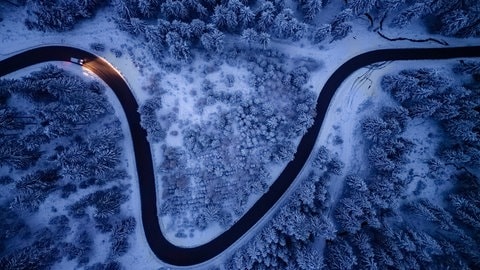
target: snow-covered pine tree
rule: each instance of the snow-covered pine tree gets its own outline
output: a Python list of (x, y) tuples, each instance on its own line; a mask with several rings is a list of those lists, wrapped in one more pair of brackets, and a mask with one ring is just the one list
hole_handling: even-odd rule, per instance
[(322, 7), (322, 0), (300, 0), (300, 6), (302, 11), (303, 11), (305, 19), (308, 21), (310, 21), (314, 19), (321, 9)]
[(405, 26), (410, 23), (413, 19), (419, 18), (428, 13), (431, 11), (429, 2), (422, 1), (421, 2), (417, 2), (409, 7), (400, 12), (391, 22), (391, 25), (395, 27), (399, 27), (400, 28)]
[(263, 49), (267, 49), (270, 46), (271, 38), (270, 34), (269, 34), (265, 32), (262, 32), (258, 34), (257, 39), (258, 43)]
[(258, 34), (254, 29), (250, 28), (243, 30), (241, 37), (242, 41), (246, 43), (249, 48), (253, 47), (257, 44), (258, 40)]
[(357, 15), (362, 15), (362, 14), (371, 12), (375, 7), (378, 1), (379, 0), (350, 0), (352, 1), (348, 1), (348, 6), (351, 10), (352, 8), (353, 13)]
[(346, 270), (351, 269), (357, 264), (357, 259), (353, 252), (351, 247), (345, 240), (338, 239), (327, 244), (325, 253), (327, 254), (325, 258), (326, 262), (326, 266), (330, 269)]
[(450, 36), (455, 36), (459, 34), (460, 30), (468, 26), (471, 20), (471, 18), (469, 17), (467, 12), (463, 10), (455, 10), (451, 12), (449, 12), (442, 17), (441, 22), (441, 27), (440, 32), (445, 35)]
[(214, 27), (211, 27), (212, 30), (203, 34), (200, 39), (203, 47), (208, 51), (211, 52), (219, 52), (223, 49), (224, 41), (224, 34)]
[(329, 24), (324, 24), (322, 25), (321, 25), (315, 29), (312, 35), (312, 40), (314, 44), (319, 43), (325, 40), (331, 34), (332, 26)]

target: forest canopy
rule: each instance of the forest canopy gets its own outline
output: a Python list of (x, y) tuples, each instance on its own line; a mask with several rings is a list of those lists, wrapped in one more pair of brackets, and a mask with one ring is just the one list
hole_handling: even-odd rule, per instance
[[(0, 79), (0, 216), (0, 269), (48, 269), (62, 260), (73, 261), (77, 267), (87, 267), (94, 253), (100, 248), (110, 249), (104, 265), (122, 267), (117, 261), (129, 248), (129, 237), (136, 225), (136, 220), (121, 210), (120, 206), (128, 201), (129, 178), (125, 170), (123, 142), (124, 137), (120, 122), (104, 93), (105, 87), (96, 80), (85, 80), (53, 65), (47, 65), (20, 79)], [(99, 233), (107, 235), (112, 240), (101, 247), (94, 247), (95, 239)]]

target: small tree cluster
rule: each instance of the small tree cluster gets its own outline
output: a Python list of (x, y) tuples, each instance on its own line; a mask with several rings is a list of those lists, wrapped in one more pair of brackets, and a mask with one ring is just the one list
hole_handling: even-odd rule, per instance
[(142, 127), (146, 129), (149, 137), (148, 138), (153, 142), (157, 142), (165, 138), (166, 134), (165, 130), (161, 125), (157, 117), (157, 110), (162, 108), (162, 103), (160, 98), (156, 97), (148, 100), (140, 107), (139, 112), (141, 116), (141, 123)]
[(132, 216), (127, 218), (123, 219), (118, 222), (114, 225), (110, 241), (111, 241), (111, 252), (110, 257), (115, 258), (123, 255), (127, 252), (130, 247), (128, 240), (128, 236), (134, 232), (136, 224), (136, 220)]
[[(327, 191), (330, 177), (333, 172), (319, 168), (315, 165), (308, 176), (291, 198), (262, 230), (259, 234), (238, 250), (227, 263), (227, 269), (258, 269), (271, 268), (294, 269), (323, 269), (322, 257), (311, 246), (316, 237), (331, 239), (335, 238), (336, 231), (334, 225), (325, 214), (328, 197)], [(322, 147), (318, 153), (327, 155), (322, 162), (329, 164), (334, 162), (335, 157)]]
[(91, 0), (77, 2), (73, 1), (26, 1), (26, 9), (29, 16), (25, 21), (26, 26), (30, 29), (62, 31), (71, 30), (78, 21), (92, 17), (95, 10), (107, 1)]
[(454, 163), (460, 165), (477, 166), (479, 161), (477, 153), (480, 149), (478, 145), (479, 137), (476, 131), (480, 125), (478, 118), (479, 114), (476, 108), (478, 106), (480, 98), (477, 91), (471, 89), (475, 87), (475, 63), (466, 62), (461, 62), (453, 68), (458, 73), (463, 73), (471, 77), (470, 82), (464, 85), (458, 85), (446, 79), (446, 76), (434, 70), (423, 69), (402, 71), (397, 75), (388, 75), (383, 78), (382, 83), (386, 91), (392, 94), (395, 99), (405, 108), (408, 110), (410, 117), (428, 119), (432, 119), (438, 122), (446, 133), (450, 138), (459, 142), (446, 145), (440, 148), (440, 157), (447, 162)]
[(92, 217), (106, 218), (110, 217), (120, 212), (120, 206), (128, 199), (128, 195), (124, 194), (121, 187), (117, 186), (112, 187), (107, 189), (96, 191), (90, 194), (83, 197), (78, 201), (68, 206), (69, 213), (72, 217), (76, 218), (80, 218), (88, 215), (86, 211), (88, 207), (92, 207), (96, 210)]

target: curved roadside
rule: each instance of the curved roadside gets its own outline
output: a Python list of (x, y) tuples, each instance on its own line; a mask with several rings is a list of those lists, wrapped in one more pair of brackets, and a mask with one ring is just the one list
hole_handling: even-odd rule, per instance
[(302, 169), (313, 149), (330, 102), (336, 90), (347, 77), (356, 70), (363, 67), (377, 62), (403, 60), (448, 59), (455, 58), (480, 57), (480, 46), (445, 48), (388, 49), (371, 51), (354, 57), (343, 64), (332, 74), (323, 87), (317, 100), (316, 109), (317, 113), (313, 126), (309, 128), (299, 143), (294, 159), (290, 161), (269, 189), (232, 227), (209, 242), (193, 248), (184, 248), (173, 245), (163, 235), (160, 229), (157, 211), (155, 181), (151, 151), (146, 132), (140, 125), (140, 115), (138, 111), (138, 105), (126, 82), (118, 71), (104, 59), (80, 49), (63, 46), (46, 46), (32, 49), (0, 61), (0, 77), (19, 69), (35, 64), (50, 61), (69, 61), (73, 57), (86, 60), (85, 66), (103, 80), (115, 93), (121, 104), (126, 115), (132, 137), (138, 174), (141, 200), (142, 220), (147, 241), (151, 249), (159, 259), (169, 264), (180, 266), (190, 266), (202, 263), (220, 254), (241, 237), (260, 220), (281, 197), (285, 193)]

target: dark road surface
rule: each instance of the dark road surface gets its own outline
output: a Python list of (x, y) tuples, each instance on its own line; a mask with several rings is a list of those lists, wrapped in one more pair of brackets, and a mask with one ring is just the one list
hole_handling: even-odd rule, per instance
[(46, 46), (29, 50), (15, 55), (0, 62), (0, 77), (17, 70), (31, 65), (49, 61), (70, 61), (70, 56), (86, 60), (85, 67), (92, 71), (105, 82), (116, 94), (125, 112), (130, 129), (134, 147), (140, 190), (141, 200), (142, 220), (147, 241), (151, 249), (159, 259), (169, 264), (180, 266), (189, 266), (204, 262), (216, 256), (226, 249), (243, 235), (266, 214), (269, 209), (278, 201), (298, 175), (311, 153), (331, 100), (336, 90), (347, 77), (356, 70), (371, 64), (384, 61), (405, 60), (441, 59), (457, 58), (480, 57), (480, 46), (448, 48), (418, 49), (392, 49), (378, 50), (364, 53), (352, 58), (337, 69), (326, 82), (318, 98), (316, 108), (317, 114), (313, 125), (302, 138), (294, 158), (285, 168), (281, 174), (266, 193), (255, 203), (251, 209), (228, 230), (206, 244), (192, 248), (184, 248), (173, 245), (164, 237), (160, 229), (157, 210), (155, 182), (151, 151), (146, 132), (140, 125), (140, 116), (138, 112), (138, 105), (124, 78), (105, 60), (80, 49), (62, 46)]

